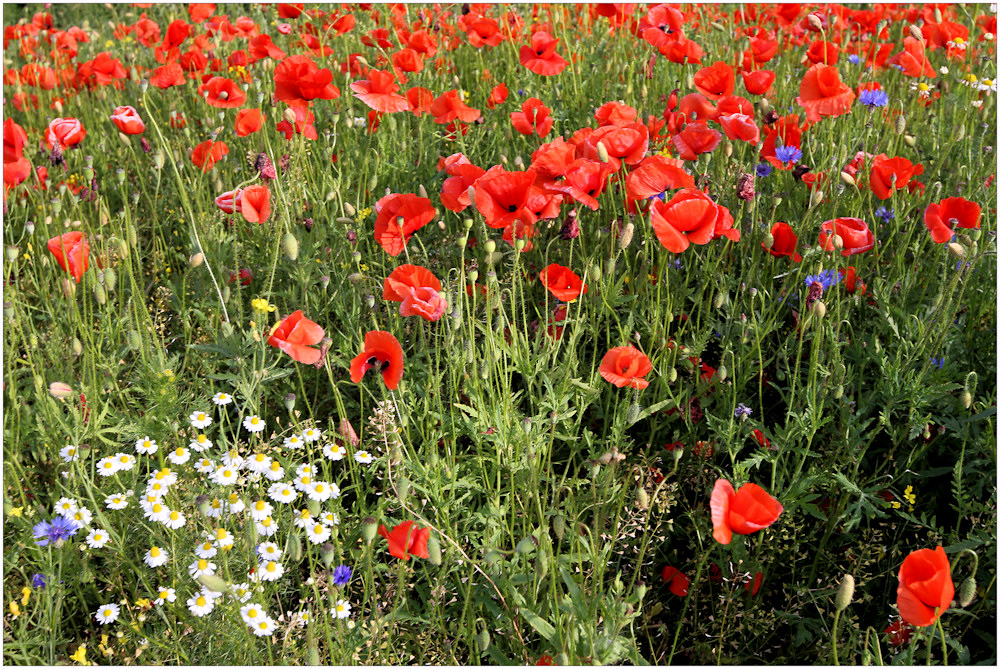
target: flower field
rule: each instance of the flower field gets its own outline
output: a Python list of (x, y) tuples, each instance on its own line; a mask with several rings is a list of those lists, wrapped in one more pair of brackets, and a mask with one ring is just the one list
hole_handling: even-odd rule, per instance
[(4, 6), (3, 520), (3, 662), (11, 664), (996, 664), (997, 464), (996, 17), (994, 5), (229, 4)]

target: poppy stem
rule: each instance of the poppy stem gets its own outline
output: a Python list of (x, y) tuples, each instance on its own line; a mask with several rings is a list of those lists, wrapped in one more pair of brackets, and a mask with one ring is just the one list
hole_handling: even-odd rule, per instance
[(700, 582), (700, 574), (714, 545), (704, 552), (697, 566), (694, 578), (691, 583), (693, 587), (689, 591), (688, 596), (684, 598), (684, 602), (674, 635), (670, 653), (665, 663), (667, 665), (671, 665), (673, 656), (674, 656), (685, 616), (694, 591)]

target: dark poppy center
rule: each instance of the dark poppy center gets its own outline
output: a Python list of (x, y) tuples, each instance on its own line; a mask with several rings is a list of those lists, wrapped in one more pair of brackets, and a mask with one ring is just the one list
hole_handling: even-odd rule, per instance
[(367, 364), (371, 367), (377, 366), (378, 360), (376, 356), (372, 356), (367, 360)]
[(512, 204), (507, 207), (508, 212), (512, 213), (516, 212), (518, 208), (516, 205)]
[(390, 364), (391, 363), (387, 360), (382, 363), (380, 367), (380, 371), (384, 371), (389, 368)]

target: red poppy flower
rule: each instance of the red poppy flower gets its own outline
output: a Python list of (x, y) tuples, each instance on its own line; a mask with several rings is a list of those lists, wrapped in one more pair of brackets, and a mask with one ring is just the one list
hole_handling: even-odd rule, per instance
[(505, 84), (501, 83), (493, 88), (486, 102), (486, 107), (493, 110), (496, 106), (504, 103), (508, 96), (508, 90)]
[(430, 528), (417, 528), (415, 521), (405, 521), (395, 526), (390, 533), (384, 525), (380, 525), (378, 531), (379, 536), (386, 538), (390, 554), (405, 561), (409, 560), (410, 556), (428, 559), (427, 545), (430, 535)]
[(939, 546), (935, 549), (922, 549), (915, 551), (904, 559), (898, 575), (897, 604), (901, 618), (906, 622), (917, 627), (926, 627), (934, 624), (942, 613), (949, 608), (955, 593), (948, 558), (943, 548)]
[(237, 112), (235, 123), (235, 129), (237, 137), (243, 137), (257, 132), (261, 129), (264, 118), (265, 118), (260, 109), (242, 109)]
[(119, 130), (126, 135), (135, 135), (142, 134), (145, 129), (144, 123), (134, 107), (128, 106), (120, 106), (115, 109), (114, 113), (110, 118)]
[(404, 48), (392, 55), (392, 63), (397, 72), (420, 72), (424, 67), (424, 61), (422, 56), (415, 50), (411, 48)]
[(756, 595), (759, 591), (761, 587), (763, 579), (763, 575), (762, 572), (757, 572), (750, 576), (744, 583), (744, 587), (747, 593), (752, 596)]
[(27, 143), (27, 135), (23, 128), (10, 117), (3, 122), (3, 158), (4, 162), (9, 162), (20, 160), (23, 156), (23, 151), (24, 147)]
[(554, 263), (548, 266), (539, 273), (538, 277), (542, 284), (558, 299), (565, 302), (571, 302), (587, 292), (588, 286), (581, 281), (583, 280), (569, 268), (558, 264)]
[(395, 82), (392, 74), (372, 68), (368, 73), (368, 78), (350, 84), (351, 89), (359, 99), (372, 109), (384, 113), (390, 113), (408, 110), (410, 105), (405, 98), (397, 94), (399, 87)]
[(680, 253), (687, 249), (691, 243), (702, 245), (706, 244), (717, 236), (723, 235), (734, 241), (739, 241), (740, 235), (739, 231), (732, 228), (734, 220), (728, 209), (715, 203), (702, 191), (695, 189), (683, 189), (668, 201), (654, 200), (650, 209), (651, 217), (651, 224), (660, 243), (671, 252)]
[(79, 120), (75, 118), (55, 118), (50, 123), (45, 134), (46, 145), (51, 149), (58, 145), (62, 150), (78, 144), (86, 137), (86, 131)]
[(247, 53), (251, 63), (270, 58), (276, 61), (280, 61), (286, 57), (286, 53), (274, 44), (272, 38), (266, 34), (261, 34), (250, 40), (248, 44)]
[(642, 160), (639, 164), (626, 178), (626, 192), (628, 199), (638, 201), (653, 197), (672, 189), (694, 189), (696, 185), (693, 177), (683, 169), (683, 162), (678, 160), (659, 155), (652, 155)]
[(719, 479), (716, 483), (712, 492), (710, 504), (713, 527), (713, 536), (720, 544), (730, 544), (733, 533), (744, 535), (752, 533), (769, 526), (775, 522), (783, 511), (783, 506), (756, 484), (747, 483), (736, 492), (729, 480)]
[(295, 119), (294, 124), (290, 123), (287, 119), (283, 120), (276, 125), (276, 130), (280, 133), (284, 134), (286, 140), (291, 140), (292, 137), (298, 134), (310, 140), (318, 140), (318, 135), (314, 124), (315, 116), (305, 105), (295, 104), (288, 108), (293, 112)]
[(900, 157), (890, 158), (883, 153), (874, 158), (870, 171), (869, 184), (875, 196), (882, 200), (889, 199), (897, 189), (901, 189), (909, 185), (912, 178), (923, 173), (925, 168), (920, 164), (913, 165), (908, 159)]
[(721, 142), (723, 136), (719, 131), (709, 127), (706, 121), (699, 121), (694, 123), (690, 123), (679, 133), (673, 136), (672, 141), (678, 152), (678, 156), (684, 160), (697, 160), (698, 155), (715, 150)]
[(554, 666), (554, 661), (552, 657), (547, 654), (542, 654), (534, 665), (539, 666)]
[(643, 159), (647, 151), (649, 143), (649, 131), (646, 124), (636, 122), (623, 125), (604, 125), (590, 132), (578, 147), (577, 156), (596, 160), (600, 160), (600, 152), (597, 147), (598, 141), (604, 146), (613, 170), (618, 170), (621, 161), (629, 165), (635, 165)]
[(124, 67), (118, 59), (112, 58), (110, 52), (101, 52), (93, 60), (79, 66), (85, 80), (101, 86), (107, 86), (113, 82), (122, 80), (128, 76)]
[(307, 102), (317, 99), (331, 100), (340, 97), (340, 90), (331, 83), (333, 79), (333, 73), (327, 68), (320, 69), (316, 63), (307, 55), (295, 55), (285, 59), (276, 66), (274, 74), (275, 88), (275, 99), (293, 104)]
[(24, 157), (11, 161), (4, 161), (3, 166), (3, 180), (5, 185), (4, 196), (6, 200), (7, 189), (18, 185), (26, 180), (31, 174), (31, 164), (28, 158)]
[(543, 31), (537, 31), (532, 34), (530, 46), (522, 46), (519, 52), (520, 63), (534, 73), (544, 76), (553, 76), (559, 74), (569, 63), (555, 51), (560, 40)]
[(800, 254), (796, 252), (798, 238), (791, 226), (783, 222), (776, 222), (772, 227), (770, 232), (773, 238), (773, 242), (770, 248), (765, 247), (768, 252), (775, 257), (786, 256), (790, 258), (796, 263), (801, 262), (802, 258)]
[(225, 213), (230, 215), (240, 210), (241, 202), (242, 189), (239, 189), (231, 191), (225, 192), (216, 197), (214, 201), (217, 207)]
[(245, 219), (249, 222), (257, 222), (262, 225), (269, 219), (271, 211), (270, 196), (270, 192), (267, 186), (263, 184), (259, 184), (242, 189), (240, 196), (240, 209)]
[(602, 105), (595, 110), (594, 116), (600, 126), (612, 125), (617, 126), (624, 126), (636, 122), (638, 115), (638, 111), (634, 108), (617, 101), (611, 101)]
[(718, 120), (725, 132), (728, 139), (733, 140), (741, 140), (755, 146), (760, 140), (760, 131), (752, 116), (740, 113), (719, 116)]
[(730, 65), (722, 61), (718, 61), (709, 66), (702, 68), (695, 74), (693, 79), (696, 90), (711, 100), (718, 100), (733, 93), (735, 88), (735, 76)]
[(691, 579), (675, 568), (670, 566), (665, 566), (661, 573), (662, 580), (669, 584), (669, 589), (673, 594), (682, 597), (687, 596)]
[(596, 211), (599, 206), (597, 198), (604, 190), (609, 176), (615, 167), (610, 163), (606, 164), (599, 161), (582, 158), (572, 162), (567, 168), (565, 180), (547, 184), (548, 190), (566, 194), (578, 202)]
[(824, 222), (821, 226), (821, 232), (819, 238), (819, 244), (826, 252), (835, 250), (834, 236), (839, 236), (844, 244), (841, 250), (842, 256), (846, 257), (868, 251), (874, 247), (875, 239), (867, 224), (860, 219), (849, 217), (840, 217), (833, 220)]
[(458, 23), (466, 33), (470, 45), (476, 48), (487, 46), (496, 47), (503, 41), (504, 36), (496, 19), (473, 12), (469, 12)]
[(78, 284), (87, 268), (89, 261), (89, 245), (82, 232), (74, 231), (50, 239), (47, 244), (48, 250), (52, 253), (60, 267), (71, 274)]
[(442, 185), (441, 200), (443, 206), (452, 211), (459, 212), (464, 211), (471, 203), (468, 191), (485, 172), (482, 168), (467, 162), (448, 169), (448, 173), (452, 175), (446, 179)]
[(198, 95), (203, 98), (210, 106), (218, 108), (233, 108), (240, 107), (246, 100), (246, 93), (232, 80), (217, 76), (211, 78), (205, 83), (198, 87)]
[(510, 114), (511, 122), (515, 130), (524, 135), (530, 135), (537, 131), (538, 137), (545, 137), (553, 127), (554, 120), (551, 116), (551, 111), (540, 99), (532, 97), (526, 100), (522, 105), (521, 110)]
[(903, 645), (909, 641), (912, 635), (912, 626), (904, 620), (900, 620), (889, 624), (882, 633), (887, 635), (889, 644), (897, 647)]
[(912, 37), (905, 37), (904, 42), (904, 49), (898, 54), (894, 55), (886, 60), (886, 65), (897, 65), (901, 67), (903, 74), (912, 77), (921, 77), (936, 78), (936, 72), (931, 65), (925, 53), (925, 47), (922, 41)]
[(404, 316), (418, 315), (429, 321), (439, 320), (447, 307), (447, 302), (440, 296), (441, 282), (427, 268), (407, 264), (397, 268), (386, 278), (383, 288), (383, 299), (391, 301), (401, 302), (400, 314)]
[(701, 58), (704, 54), (704, 50), (697, 43), (692, 40), (685, 38), (682, 34), (678, 34), (677, 37), (658, 47), (659, 53), (663, 55), (671, 62), (679, 64), (701, 64)]
[(181, 86), (186, 82), (181, 65), (176, 62), (169, 62), (155, 69), (149, 79), (149, 83), (154, 86), (161, 89), (166, 89), (173, 86)]
[(266, 343), (280, 349), (302, 364), (315, 364), (321, 357), (321, 350), (311, 347), (320, 343), (325, 334), (323, 329), (316, 323), (304, 317), (302, 310), (298, 310), (281, 321), (268, 339)]
[(469, 107), (462, 101), (457, 90), (451, 90), (436, 98), (431, 105), (429, 112), (434, 116), (435, 123), (445, 125), (458, 119), (464, 123), (472, 123), (481, 116), (480, 110)]
[(670, 42), (681, 29), (685, 20), (685, 16), (678, 8), (669, 6), (665, 4), (659, 4), (650, 8), (647, 13), (639, 22), (637, 28), (642, 39), (652, 46), (657, 48)]
[(603, 358), (598, 371), (604, 379), (618, 388), (627, 387), (641, 389), (647, 388), (650, 382), (642, 378), (652, 370), (652, 363), (645, 354), (630, 345), (610, 349)]
[(436, 211), (429, 199), (412, 194), (402, 194), (395, 193), (384, 196), (375, 205), (377, 217), (374, 227), (375, 238), (385, 251), (394, 257), (402, 253), (408, 240), (420, 229), (434, 218)]
[(924, 212), (924, 222), (934, 241), (940, 244), (948, 241), (953, 237), (955, 227), (970, 229), (978, 228), (980, 224), (981, 210), (980, 205), (960, 197), (949, 197), (938, 203), (931, 203)]
[(800, 85), (799, 95), (796, 99), (797, 103), (806, 109), (806, 119), (811, 122), (817, 122), (825, 117), (836, 117), (850, 112), (851, 106), (856, 96), (853, 89), (841, 81), (839, 72), (835, 67), (819, 64), (810, 67), (804, 76)]
[(228, 146), (223, 142), (214, 142), (210, 140), (206, 141), (196, 146), (193, 151), (191, 157), (192, 163), (204, 172), (208, 172), (211, 168), (229, 152)]
[(744, 86), (748, 93), (755, 95), (766, 95), (775, 81), (776, 73), (771, 70), (756, 70), (748, 72), (741, 72), (741, 76), (743, 80)]
[(396, 390), (403, 376), (404, 358), (401, 346), (396, 338), (390, 333), (383, 331), (371, 331), (365, 334), (365, 343), (363, 351), (351, 361), (350, 372), (352, 382), (359, 383), (369, 369), (377, 368), (381, 371), (386, 387), (390, 390)]
[(425, 113), (429, 113), (434, 100), (433, 92), (425, 88), (419, 87), (415, 87), (408, 90), (406, 96), (409, 111), (413, 112), (415, 115), (420, 116)]
[(847, 291), (853, 294), (856, 292), (861, 295), (866, 294), (866, 288), (865, 284), (857, 279), (856, 267), (851, 266), (844, 268), (839, 268), (838, 272)]
[(763, 432), (757, 428), (752, 431), (752, 435), (757, 442), (760, 446), (766, 449), (771, 449), (771, 444), (768, 438), (764, 436)]
[(807, 59), (814, 64), (822, 64), (830, 66), (836, 65), (839, 57), (839, 49), (836, 44), (823, 40), (815, 40), (809, 47), (806, 53)]
[(535, 176), (531, 172), (523, 171), (508, 172), (498, 165), (491, 168), (475, 182), (475, 205), (484, 218), (487, 225), (492, 228), (504, 228), (516, 221), (523, 220), (530, 224), (534, 222), (534, 215), (525, 208)]

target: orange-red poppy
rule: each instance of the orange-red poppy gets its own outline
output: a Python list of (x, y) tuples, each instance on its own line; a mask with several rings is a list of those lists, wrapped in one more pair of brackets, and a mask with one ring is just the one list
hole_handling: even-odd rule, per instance
[(540, 272), (538, 277), (542, 284), (558, 299), (565, 302), (571, 302), (587, 292), (588, 287), (577, 274), (568, 267), (552, 263)]
[(407, 264), (397, 268), (386, 278), (383, 288), (383, 299), (400, 302), (400, 314), (404, 316), (418, 315), (429, 321), (435, 321), (440, 319), (447, 307), (447, 301), (440, 295), (441, 283), (427, 268)]
[(79, 283), (88, 266), (89, 260), (89, 245), (83, 233), (76, 231), (51, 238), (47, 244), (48, 250), (52, 253), (60, 267), (67, 272)]
[(819, 245), (826, 251), (832, 251), (836, 248), (834, 238), (839, 237), (842, 244), (841, 252), (842, 256), (846, 257), (866, 252), (874, 247), (875, 239), (867, 224), (860, 219), (851, 217), (840, 217), (833, 220), (824, 222), (821, 226), (821, 232), (819, 236)]
[(142, 134), (145, 129), (144, 123), (135, 108), (128, 106), (119, 106), (115, 110), (110, 118), (119, 130), (119, 131), (127, 135), (135, 135)]
[(267, 186), (263, 184), (259, 184), (244, 188), (241, 192), (240, 197), (240, 209), (245, 219), (249, 222), (265, 223), (269, 218), (271, 213), (270, 192)]
[(235, 123), (235, 129), (237, 137), (243, 137), (258, 132), (262, 127), (264, 116), (258, 107), (253, 109), (242, 109), (237, 112)]
[(232, 80), (222, 77), (212, 77), (205, 83), (198, 87), (198, 95), (203, 98), (210, 106), (218, 108), (233, 108), (240, 107), (246, 100), (246, 93)]
[(451, 175), (442, 183), (441, 199), (442, 205), (451, 211), (460, 212), (465, 210), (471, 203), (468, 191), (469, 187), (474, 185), (479, 178), (485, 173), (485, 169), (469, 163), (466, 158), (466, 162), (449, 167), (446, 172)]
[(673, 136), (672, 141), (678, 152), (678, 156), (684, 160), (697, 160), (699, 155), (713, 151), (718, 147), (722, 139), (722, 135), (718, 130), (709, 127), (706, 121), (699, 121), (694, 123), (690, 123), (679, 133)]
[(398, 341), (391, 333), (383, 331), (369, 331), (365, 336), (364, 348), (360, 354), (352, 360), (350, 367), (350, 375), (353, 383), (359, 383), (367, 372), (373, 368), (377, 368), (381, 373), (386, 386), (390, 390), (396, 390), (403, 376), (404, 360), (402, 349)]
[(523, 171), (508, 172), (500, 165), (491, 168), (475, 182), (475, 205), (484, 218), (487, 225), (492, 228), (503, 228), (518, 220), (522, 220), (529, 224), (534, 223), (534, 215), (525, 208), (535, 176), (531, 172)]
[(770, 70), (741, 71), (741, 76), (743, 80), (744, 86), (748, 93), (755, 95), (766, 95), (776, 79), (776, 73)]
[(901, 618), (909, 624), (919, 627), (927, 627), (934, 624), (938, 619), (950, 606), (955, 594), (955, 590), (951, 574), (951, 567), (947, 555), (942, 547), (938, 546), (935, 550), (921, 549), (913, 552), (904, 559), (898, 575), (897, 605)]
[(261, 34), (250, 40), (248, 44), (247, 53), (251, 63), (256, 62), (265, 58), (270, 58), (276, 61), (280, 61), (286, 57), (286, 53), (274, 44), (272, 38), (266, 34)]
[(907, 159), (900, 157), (890, 158), (883, 153), (874, 158), (870, 169), (869, 184), (875, 196), (882, 200), (889, 199), (897, 190), (908, 186), (913, 178), (925, 172), (923, 166), (919, 163), (915, 165)]
[(754, 121), (752, 117), (741, 113), (722, 115), (717, 119), (724, 129), (727, 138), (731, 140), (741, 140), (749, 143), (755, 146), (760, 140), (760, 129)]
[(522, 46), (519, 52), (521, 64), (534, 73), (544, 76), (553, 76), (559, 74), (569, 63), (563, 57), (556, 53), (556, 48), (560, 40), (543, 31), (537, 31), (532, 34), (530, 46)]
[(511, 123), (516, 131), (523, 135), (530, 135), (536, 132), (539, 137), (543, 138), (549, 133), (553, 126), (554, 120), (551, 116), (551, 111), (540, 99), (532, 97), (527, 99), (521, 106), (521, 110), (510, 114)]
[(694, 76), (694, 85), (696, 90), (711, 100), (718, 100), (733, 93), (735, 88), (735, 76), (732, 68), (728, 63), (717, 61), (710, 66), (701, 68)]
[(222, 141), (214, 142), (210, 140), (206, 140), (194, 148), (191, 157), (192, 163), (206, 172), (208, 171), (229, 152), (228, 146)]
[(839, 49), (837, 45), (831, 42), (820, 39), (814, 41), (809, 47), (806, 53), (806, 58), (813, 64), (822, 64), (830, 66), (835, 66), (839, 58)]
[(650, 382), (643, 378), (652, 370), (652, 363), (646, 355), (631, 345), (611, 348), (602, 359), (599, 369), (602, 378), (619, 388), (626, 387), (641, 389), (647, 388)]
[(413, 194), (404, 194), (395, 193), (384, 196), (374, 205), (377, 217), (374, 227), (374, 237), (386, 252), (395, 257), (402, 253), (407, 242), (415, 232), (430, 222), (434, 217), (436, 212), (430, 200)]
[(297, 310), (280, 322), (268, 338), (267, 343), (280, 349), (302, 364), (316, 364), (322, 355), (320, 350), (312, 347), (320, 343), (325, 335), (324, 329), (304, 316), (302, 310)]
[(626, 178), (626, 194), (629, 200), (643, 200), (660, 195), (668, 190), (677, 189), (694, 189), (696, 185), (693, 177), (683, 169), (683, 161), (660, 155), (653, 155), (645, 158), (639, 164)]
[(478, 109), (471, 108), (462, 101), (457, 90), (451, 90), (437, 97), (431, 104), (429, 111), (434, 118), (435, 123), (445, 125), (458, 119), (464, 123), (471, 123), (480, 117), (481, 113)]
[(493, 88), (486, 102), (487, 109), (494, 109), (496, 106), (504, 103), (508, 96), (508, 90), (505, 84), (501, 83)]
[(732, 227), (734, 220), (728, 209), (715, 203), (702, 191), (695, 189), (683, 189), (666, 202), (655, 200), (650, 208), (651, 224), (658, 239), (665, 248), (674, 253), (682, 253), (691, 243), (703, 245), (720, 235), (725, 236), (733, 241), (740, 241), (740, 232)]
[(851, 105), (856, 97), (853, 89), (841, 81), (839, 71), (834, 67), (821, 64), (817, 64), (810, 67), (803, 77), (796, 102), (806, 109), (806, 117), (809, 122), (817, 122), (825, 117), (836, 117), (850, 112)]
[(669, 590), (674, 594), (681, 597), (686, 596), (689, 590), (690, 580), (687, 576), (672, 566), (665, 566), (660, 574), (664, 582), (668, 583)]
[(713, 527), (713, 536), (720, 544), (730, 544), (733, 533), (744, 535), (752, 533), (768, 527), (776, 521), (783, 511), (783, 506), (759, 486), (753, 483), (747, 483), (736, 492), (729, 480), (719, 479), (715, 484), (711, 497), (710, 504)]
[(394, 527), (392, 531), (388, 531), (385, 525), (379, 525), (378, 534), (387, 540), (390, 554), (406, 562), (411, 556), (427, 559), (429, 555), (427, 549), (427, 545), (430, 535), (430, 529), (417, 527), (415, 521), (405, 521)]
[(912, 37), (905, 37), (904, 42), (904, 48), (900, 53), (892, 56), (886, 60), (886, 65), (898, 65), (904, 74), (911, 77), (921, 77), (936, 78), (936, 73), (925, 53), (925, 47), (922, 41)]
[(350, 88), (354, 92), (355, 96), (372, 109), (384, 113), (390, 113), (404, 111), (409, 109), (409, 104), (406, 98), (396, 93), (399, 89), (392, 74), (372, 68), (368, 73), (368, 78), (350, 84)]
[(86, 131), (79, 120), (75, 118), (55, 118), (50, 123), (45, 134), (46, 145), (51, 149), (58, 145), (62, 149), (77, 145), (86, 137)]
[(149, 79), (149, 83), (157, 88), (164, 89), (174, 86), (181, 86), (186, 82), (181, 65), (177, 62), (169, 62), (155, 69)]
[(276, 66), (274, 74), (275, 88), (274, 96), (277, 100), (295, 104), (302, 104), (317, 99), (331, 100), (340, 97), (340, 90), (331, 83), (333, 79), (333, 73), (327, 68), (321, 68), (307, 55), (294, 55), (283, 60)]
[(776, 222), (770, 230), (773, 240), (771, 247), (766, 249), (770, 254), (776, 257), (785, 256), (789, 257), (796, 263), (801, 262), (802, 258), (800, 254), (796, 252), (798, 237), (790, 225), (784, 222)]
[(564, 180), (547, 184), (547, 190), (566, 194), (578, 202), (596, 211), (599, 206), (597, 198), (604, 190), (609, 176), (615, 168), (612, 164), (583, 158), (574, 161), (568, 166)]
[(636, 122), (638, 115), (638, 111), (634, 108), (617, 101), (612, 101), (603, 104), (595, 110), (594, 116), (600, 126), (610, 125), (621, 126), (627, 125)]
[(924, 211), (924, 222), (934, 241), (940, 244), (947, 242), (953, 237), (955, 227), (972, 229), (980, 227), (981, 208), (979, 204), (960, 197), (948, 197), (937, 203), (932, 203)]

